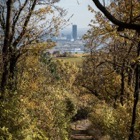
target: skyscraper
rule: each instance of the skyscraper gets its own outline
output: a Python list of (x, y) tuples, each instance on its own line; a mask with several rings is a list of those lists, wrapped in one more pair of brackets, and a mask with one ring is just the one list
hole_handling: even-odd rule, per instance
[(72, 36), (74, 40), (77, 40), (77, 25), (73, 25), (72, 28)]

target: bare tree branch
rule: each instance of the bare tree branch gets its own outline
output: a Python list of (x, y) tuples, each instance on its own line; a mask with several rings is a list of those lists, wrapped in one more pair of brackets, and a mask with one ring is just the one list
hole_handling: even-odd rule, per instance
[(110, 21), (114, 24), (118, 26), (119, 26), (118, 30), (129, 29), (133, 30), (140, 31), (140, 24), (136, 24), (123, 22), (115, 18), (105, 7), (101, 4), (99, 0), (92, 0), (97, 7)]
[(15, 41), (14, 40), (13, 46), (16, 46), (18, 43), (22, 38), (26, 31), (27, 26), (29, 22), (33, 11), (36, 5), (37, 1), (38, 0), (34, 0), (30, 10), (26, 18), (24, 23), (23, 28), (20, 34)]

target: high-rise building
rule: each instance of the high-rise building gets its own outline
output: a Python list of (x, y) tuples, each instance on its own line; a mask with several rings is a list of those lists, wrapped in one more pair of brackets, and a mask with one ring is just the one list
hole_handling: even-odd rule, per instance
[(77, 25), (73, 25), (72, 28), (72, 36), (74, 40), (77, 40)]

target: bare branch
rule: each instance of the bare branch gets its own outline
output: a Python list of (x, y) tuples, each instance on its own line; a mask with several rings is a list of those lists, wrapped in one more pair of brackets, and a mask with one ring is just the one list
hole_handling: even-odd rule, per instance
[(16, 46), (18, 43), (22, 38), (26, 31), (27, 26), (29, 22), (33, 11), (36, 5), (37, 1), (38, 0), (34, 0), (30, 10), (26, 18), (24, 23), (23, 28), (20, 34), (15, 41), (14, 40), (13, 46)]
[(119, 20), (114, 17), (105, 7), (101, 4), (99, 0), (92, 0), (97, 7), (110, 21), (114, 24), (118, 26), (119, 26), (118, 30), (129, 29), (133, 30), (140, 31), (140, 24), (126, 23)]

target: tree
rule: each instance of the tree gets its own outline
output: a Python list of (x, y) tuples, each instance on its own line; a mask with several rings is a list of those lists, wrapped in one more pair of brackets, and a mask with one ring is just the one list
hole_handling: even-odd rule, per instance
[(41, 41), (44, 35), (47, 39), (48, 38), (53, 35), (58, 33), (59, 28), (61, 28), (64, 23), (62, 18), (65, 16), (66, 12), (62, 9), (55, 5), (56, 2), (59, 2), (59, 0), (46, 0), (42, 1), (34, 0), (22, 0), (24, 1), (18, 0), (1, 0), (0, 5), (0, 21), (1, 47), (2, 70), (1, 79), (1, 83), (0, 87), (1, 93), (1, 98), (4, 98), (4, 93), (6, 89), (7, 88), (11, 90), (13, 90), (13, 83), (15, 76), (15, 71), (17, 62), (19, 58), (22, 54), (27, 52), (30, 44), (34, 44)]
[[(0, 121), (0, 138), (5, 139), (12, 137), (11, 139), (36, 139), (41, 140), (41, 139), (45, 140), (52, 139), (61, 139), (63, 140), (68, 139), (68, 135), (70, 128), (70, 121), (73, 116), (76, 112), (76, 102), (77, 98), (75, 94), (77, 92), (74, 88), (74, 83), (78, 70), (76, 66), (70, 63), (59, 60), (50, 59), (43, 55), (38, 52), (38, 46), (33, 45), (29, 47), (34, 47), (34, 49), (30, 49), (27, 54), (22, 55), (19, 59), (19, 61), (17, 64), (18, 71), (17, 72), (17, 87), (16, 92), (7, 95), (6, 101), (0, 102), (0, 115), (1, 113)], [(15, 94), (12, 97), (11, 94)]]
[[(127, 20), (122, 18), (118, 19), (115, 15), (116, 12), (117, 14), (117, 10), (114, 11), (114, 9), (110, 11), (108, 11), (107, 7), (105, 5), (105, 0), (104, 1), (104, 5), (98, 0), (92, 0), (98, 9), (114, 24), (118, 26), (118, 31), (123, 31), (124, 29), (135, 30), (133, 31), (137, 32), (138, 38), (140, 34), (140, 7), (140, 2), (137, 0), (130, 0), (129, 2), (125, 0), (121, 1), (119, 0), (111, 2), (110, 5), (113, 4), (115, 4), (115, 6), (120, 8), (121, 10), (122, 6), (126, 10), (128, 14), (127, 15)], [(139, 98), (140, 84), (140, 74), (139, 72), (140, 66), (139, 62), (136, 62), (135, 75), (135, 83), (134, 100), (133, 111), (132, 116), (132, 120), (130, 130), (129, 140), (133, 140), (134, 138), (135, 127), (136, 119), (136, 112)], [(137, 46), (137, 58), (139, 58), (140, 56), (140, 40)], [(121, 12), (124, 13), (124, 10)], [(119, 16), (122, 17), (124, 17), (123, 16)], [(119, 14), (121, 15), (121, 13)]]
[(132, 30), (139, 31), (140, 29), (140, 24), (136, 22), (140, 21), (139, 20), (139, 9), (136, 10), (138, 10), (136, 15), (135, 16), (132, 14), (136, 9), (134, 7), (134, 3), (136, 7), (137, 6), (138, 9), (140, 3), (139, 2), (138, 0), (130, 0), (130, 2), (129, 3), (124, 0), (122, 1), (118, 0), (114, 3), (118, 6), (120, 6), (119, 4), (126, 2), (124, 3), (128, 5), (124, 5), (127, 6), (129, 5), (129, 9), (126, 10), (130, 10), (129, 21), (127, 22), (122, 21), (118, 19), (114, 16), (111, 14), (112, 13), (108, 11), (105, 6), (102, 5), (99, 0), (92, 0), (96, 6), (110, 21), (114, 24), (118, 26), (118, 30), (130, 29)]
[[(120, 88), (121, 91), (118, 92), (118, 96), (120, 99), (122, 106), (123, 104), (124, 97), (127, 95), (124, 95), (124, 82), (127, 79), (131, 80), (131, 78), (127, 78), (127, 76), (131, 74), (127, 72), (130, 71), (133, 69), (131, 66), (132, 60), (136, 58), (136, 53), (134, 52), (136, 49), (136, 43), (137, 45), (135, 33), (126, 30), (125, 32), (117, 32), (117, 28), (110, 23), (101, 13), (101, 12), (94, 11), (92, 7), (89, 6), (89, 10), (93, 13), (95, 14), (95, 20), (91, 22), (90, 27), (91, 25), (90, 31), (89, 29), (87, 33), (84, 37), (87, 43), (87, 47), (91, 50), (91, 56), (92, 58), (88, 60), (90, 61), (96, 57), (98, 58), (99, 62), (96, 59), (94, 65), (98, 64), (97, 65), (98, 67), (95, 66), (94, 70), (95, 69), (102, 67), (103, 67), (105, 70), (107, 66), (111, 66), (110, 67), (110, 68), (108, 76), (111, 75), (111, 71), (114, 72), (122, 78)], [(113, 9), (111, 5), (108, 9), (110, 8)], [(97, 24), (94, 23), (98, 23), (98, 27)], [(131, 36), (131, 40), (130, 38), (129, 36)], [(131, 83), (133, 82), (128, 82)]]

